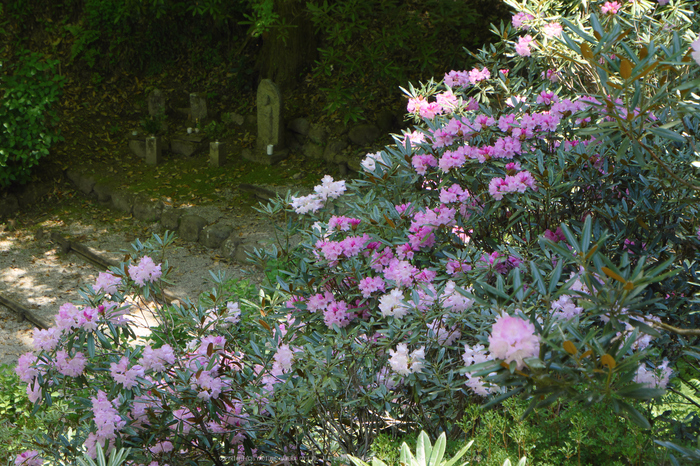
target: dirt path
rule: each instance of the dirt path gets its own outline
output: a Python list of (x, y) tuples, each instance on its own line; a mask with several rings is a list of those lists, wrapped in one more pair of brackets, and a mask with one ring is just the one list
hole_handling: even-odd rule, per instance
[[(46, 214), (39, 209), (19, 217), (14, 222), (16, 226), (10, 231), (9, 224), (0, 227), (0, 274), (0, 295), (19, 303), (48, 324), (52, 324), (54, 315), (62, 304), (77, 300), (79, 287), (93, 284), (100, 270), (74, 254), (64, 254), (59, 247), (44, 237), (37, 238), (37, 231), (41, 229), (58, 232), (91, 248), (97, 253), (111, 260), (118, 261), (123, 259), (125, 251), (133, 251), (131, 244), (135, 238), (148, 239), (159, 225), (147, 225), (132, 219), (125, 219), (116, 225), (101, 222), (99, 213), (87, 211), (80, 214), (69, 209), (59, 214)], [(168, 288), (175, 295), (196, 300), (200, 293), (211, 288), (209, 270), (220, 270), (230, 278), (260, 280), (259, 272), (252, 266), (221, 260), (216, 251), (208, 249), (198, 244), (176, 240), (175, 244), (167, 251), (166, 258), (175, 269), (170, 277), (175, 285)], [(18, 321), (17, 315), (0, 305), (0, 364), (13, 364), (21, 354), (31, 350), (33, 325), (26, 321)], [(85, 203), (89, 201), (76, 199), (72, 202)], [(251, 229), (260, 223), (251, 222)]]

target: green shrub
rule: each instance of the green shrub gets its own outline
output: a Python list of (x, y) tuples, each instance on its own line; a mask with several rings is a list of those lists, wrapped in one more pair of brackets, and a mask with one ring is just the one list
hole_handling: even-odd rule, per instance
[(5, 187), (15, 183), (23, 184), (29, 180), (32, 170), (38, 163), (40, 159), (48, 155), (50, 146), (61, 139), (57, 126), (58, 121), (55, 110), (51, 108), (58, 100), (64, 78), (56, 73), (57, 60), (45, 59), (38, 53), (23, 52), (16, 64), (9, 66), (8, 73), (0, 78), (0, 94), (2, 98), (0, 105), (0, 171), (0, 187)]

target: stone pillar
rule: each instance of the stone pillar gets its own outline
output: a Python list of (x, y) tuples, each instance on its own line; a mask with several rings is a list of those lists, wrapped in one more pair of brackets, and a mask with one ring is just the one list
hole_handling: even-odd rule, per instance
[(148, 105), (148, 109), (149, 115), (153, 118), (162, 118), (165, 113), (165, 102), (164, 97), (162, 93), (159, 89), (153, 89), (149, 94), (147, 99)]
[(194, 122), (204, 123), (208, 117), (206, 99), (198, 93), (190, 93), (190, 107), (191, 117)]
[(153, 166), (157, 165), (161, 162), (162, 146), (160, 137), (154, 136), (150, 136), (146, 138), (146, 163)]
[(225, 143), (216, 141), (210, 143), (210, 165), (216, 167), (220, 167), (226, 165), (227, 153), (227, 148)]
[[(277, 85), (269, 79), (263, 79), (260, 84), (257, 93), (257, 123), (258, 129), (256, 150), (256, 154), (251, 158), (256, 161), (264, 163), (272, 163), (283, 158), (288, 153), (284, 149), (284, 130), (282, 110), (282, 98), (281, 93)], [(273, 146), (272, 154), (269, 153), (268, 146)]]

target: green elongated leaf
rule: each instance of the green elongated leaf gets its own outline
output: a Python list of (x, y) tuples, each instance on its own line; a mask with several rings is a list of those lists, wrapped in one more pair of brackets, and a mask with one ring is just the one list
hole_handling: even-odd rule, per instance
[(423, 430), (419, 436), (417, 441), (416, 450), (416, 454), (415, 458), (418, 465), (421, 466), (427, 466), (426, 460), (431, 456), (432, 450), (432, 446), (429, 437)]
[(446, 446), (446, 434), (443, 432), (438, 438), (435, 443), (432, 449), (432, 452), (429, 458), (427, 465), (432, 466), (437, 466), (441, 464), (444, 454)]
[(465, 455), (474, 442), (474, 440), (471, 440), (470, 442), (461, 449), (449, 460), (442, 465), (443, 466), (451, 466), (461, 459), (461, 457)]
[(524, 290), (521, 277), (519, 268), (513, 269), (514, 277), (514, 281), (513, 285), (515, 289), (515, 293), (518, 300), (521, 301), (524, 299)]
[[(539, 270), (534, 262), (530, 262), (532, 276), (534, 277), (538, 290), (541, 295), (546, 295), (547, 291), (542, 277)], [(551, 283), (550, 286), (551, 289)]]
[(560, 286), (558, 285), (563, 269), (563, 260), (558, 260), (555, 268), (552, 274), (549, 285), (548, 291), (551, 295)]
[(590, 244), (592, 224), (592, 218), (589, 214), (585, 220), (581, 239), (581, 243), (582, 253), (586, 253), (588, 251)]
[(625, 138), (620, 145), (616, 153), (616, 161), (619, 163), (626, 155), (630, 145), (630, 140), (629, 138)]
[(683, 143), (687, 141), (683, 136), (678, 133), (665, 128), (659, 127), (653, 127), (648, 130), (653, 134), (662, 138)]
[(598, 32), (601, 36), (605, 35), (605, 31), (602, 26), (599, 20), (595, 14), (591, 14), (589, 18), (591, 23), (591, 25), (594, 31)]
[(566, 225), (562, 223), (561, 226), (562, 231), (570, 245), (574, 248), (577, 253), (581, 252), (581, 247), (578, 241), (567, 225)]
[[(351, 455), (348, 455), (347, 457), (354, 465), (359, 466), (369, 466), (369, 464), (363, 461), (362, 460)], [(374, 464), (374, 458), (373, 460), (373, 466)]]
[(667, 392), (664, 389), (650, 388), (645, 387), (640, 384), (633, 384), (629, 386), (617, 391), (617, 394), (626, 398), (646, 400), (662, 396)]
[(617, 400), (618, 405), (629, 415), (629, 419), (638, 426), (644, 429), (651, 429), (651, 426), (648, 421), (637, 409), (630, 405), (622, 401)]
[(572, 22), (565, 18), (561, 18), (562, 22), (570, 29), (582, 38), (591, 43), (597, 42), (594, 36), (589, 35), (573, 24)]
[(95, 358), (95, 345), (94, 334), (90, 333), (87, 338), (87, 343), (88, 351), (90, 358)]

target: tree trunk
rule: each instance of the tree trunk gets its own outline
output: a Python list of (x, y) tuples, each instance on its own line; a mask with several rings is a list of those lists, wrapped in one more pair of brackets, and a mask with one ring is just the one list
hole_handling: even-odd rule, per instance
[(305, 7), (305, 2), (297, 0), (279, 0), (276, 5), (276, 11), (283, 26), (276, 27), (263, 35), (263, 43), (257, 66), (260, 74), (260, 79), (271, 79), (283, 90), (292, 89), (300, 82), (302, 73), (312, 66), (317, 56), (317, 42), (312, 23), (308, 17)]

